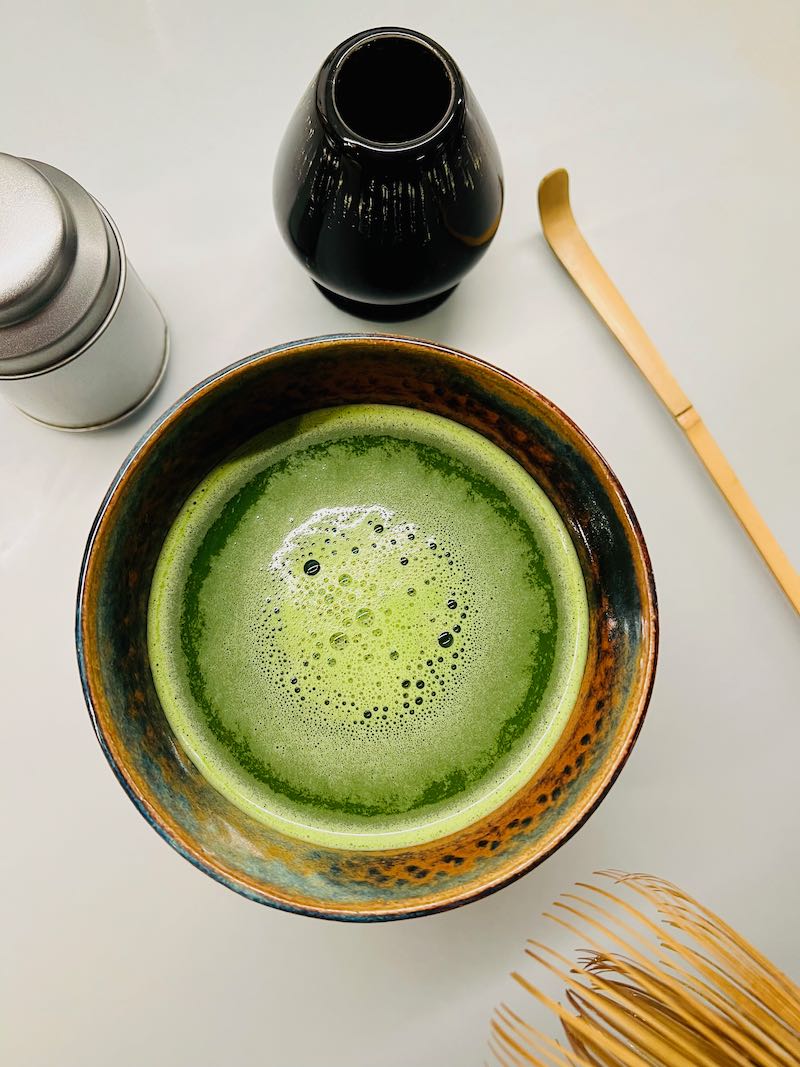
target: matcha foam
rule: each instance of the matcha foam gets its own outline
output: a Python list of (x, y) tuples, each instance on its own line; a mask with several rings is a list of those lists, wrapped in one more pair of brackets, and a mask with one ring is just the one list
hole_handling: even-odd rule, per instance
[(517, 463), (478, 433), (442, 417), (399, 407), (360, 405), (322, 411), (273, 427), (213, 471), (187, 501), (166, 538), (153, 578), (148, 625), (150, 662), (162, 707), (184, 750), (212, 784), (239, 807), (284, 833), (322, 844), (348, 848), (393, 848), (442, 837), (491, 811), (525, 784), (553, 747), (574, 705), (586, 658), (588, 615), (582, 573), (568, 533), (543, 491)]

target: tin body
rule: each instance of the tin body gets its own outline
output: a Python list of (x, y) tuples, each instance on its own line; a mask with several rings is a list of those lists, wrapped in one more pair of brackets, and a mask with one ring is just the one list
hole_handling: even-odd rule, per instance
[(128, 262), (121, 237), (110, 215), (79, 185), (62, 172), (41, 163), (0, 155), (0, 227), (4, 256), (0, 271), (0, 393), (28, 417), (61, 430), (95, 429), (120, 420), (140, 406), (157, 387), (164, 373), (168, 352), (168, 332), (162, 313)]

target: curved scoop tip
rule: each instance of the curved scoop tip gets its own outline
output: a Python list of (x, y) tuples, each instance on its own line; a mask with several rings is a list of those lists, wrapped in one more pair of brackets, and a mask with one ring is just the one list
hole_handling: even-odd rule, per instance
[(559, 168), (550, 172), (541, 180), (538, 190), (538, 199), (540, 215), (544, 214), (548, 206), (565, 202), (569, 203), (569, 176), (566, 168)]

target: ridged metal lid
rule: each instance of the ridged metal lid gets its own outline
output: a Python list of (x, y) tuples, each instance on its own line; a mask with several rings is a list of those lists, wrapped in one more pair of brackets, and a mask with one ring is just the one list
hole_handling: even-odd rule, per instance
[(111, 309), (119, 283), (121, 267), (120, 251), (113, 233), (96, 201), (75, 181), (57, 169), (38, 162), (0, 153), (0, 378), (42, 373), (69, 359), (87, 343), (102, 324)]

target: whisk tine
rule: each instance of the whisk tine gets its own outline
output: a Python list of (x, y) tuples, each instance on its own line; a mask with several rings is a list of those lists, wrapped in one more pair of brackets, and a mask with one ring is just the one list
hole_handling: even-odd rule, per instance
[(545, 1043), (547, 1047), (551, 1048), (555, 1054), (565, 1057), (567, 1062), (575, 1067), (594, 1067), (590, 1061), (585, 1062), (579, 1057), (575, 1059), (569, 1057), (563, 1046), (552, 1038), (538, 1031), (524, 1020), (508, 1006), (503, 1003), (502, 1007), (507, 1015), (523, 1030), (537, 1040)]
[(515, 1063), (508, 1059), (503, 1050), (503, 1047), (497, 1038), (491, 1037), (488, 1042), (490, 1050), (493, 1053), (501, 1067), (518, 1067), (519, 1059)]
[(629, 1067), (640, 1067), (641, 1059), (631, 1052), (630, 1048), (611, 1032), (598, 1026), (589, 1020), (572, 1014), (562, 1006), (548, 997), (529, 983), (521, 976), (515, 973), (513, 977), (518, 981), (520, 985), (535, 997), (548, 1005), (558, 1015), (562, 1022), (566, 1019), (581, 1035), (590, 1039), (594, 1043), (598, 1044), (606, 1051), (613, 1054), (618, 1058), (618, 1062)]
[[(568, 1058), (563, 1049), (557, 1042), (540, 1034), (534, 1029), (519, 1023), (507, 1007), (504, 1013), (501, 1008), (496, 1012), (497, 1017), (527, 1046), (534, 1048), (538, 1055), (544, 1056), (548, 1062), (543, 1067), (573, 1067), (575, 1061)], [(585, 1067), (581, 1063), (580, 1067)]]
[(534, 1064), (538, 1067), (549, 1067), (544, 1063), (522, 1048), (514, 1038), (510, 1036), (496, 1020), (493, 1020), (492, 1027), (503, 1043), (505, 1053), (512, 1056), (514, 1064)]
[[(659, 977), (681, 998), (685, 999), (687, 988), (699, 994), (691, 1001), (691, 1012), (696, 1016), (695, 1025), (706, 1037), (720, 1029), (742, 1045), (751, 1058), (742, 1055), (733, 1061), (743, 1065), (752, 1063), (755, 1056), (755, 1063), (761, 1063), (759, 1045), (744, 1034), (727, 1024), (728, 1004), (706, 983), (698, 980), (692, 973), (663, 951), (663, 943), (650, 942), (644, 938), (639, 939), (649, 945), (652, 953), (666, 970), (660, 972)], [(558, 900), (555, 905), (581, 918), (613, 941), (624, 946), (650, 971), (653, 967), (653, 962), (649, 957), (638, 951), (601, 923)], [(602, 948), (601, 943), (573, 924), (545, 912), (546, 917), (581, 937), (597, 948)], [(618, 901), (612, 896), (612, 900), (619, 903), (629, 913), (658, 932), (658, 928), (623, 900)], [(687, 951), (685, 947), (674, 938), (670, 942), (681, 951)], [(672, 977), (669, 971), (673, 971), (682, 976), (682, 981)], [(600, 909), (608, 915), (607, 909)]]
[[(565, 1004), (558, 1003), (517, 972), (512, 975), (516, 982), (560, 1019), (569, 1048), (538, 1031), (504, 1004), (491, 1025), (502, 1055), (523, 1058), (498, 1060), (503, 1066), (532, 1063), (546, 1067), (795, 1067), (800, 1061), (800, 988), (713, 912), (667, 880), (648, 875), (601, 870), (597, 875), (615, 882), (613, 892), (589, 882), (577, 883), (583, 894), (565, 893), (545, 917), (582, 939), (585, 948), (576, 962), (538, 940), (529, 940), (526, 953), (566, 986)], [(622, 892), (634, 892), (656, 914), (656, 921), (624, 898)]]
[(693, 897), (672, 883), (652, 875), (630, 875), (624, 877), (634, 891), (649, 890), (655, 900), (655, 906), (661, 914), (673, 912), (682, 905), (686, 913), (696, 919), (701, 916), (708, 922), (708, 930), (713, 932), (717, 937), (723, 937), (768, 974), (777, 985), (781, 986), (795, 1005), (800, 994), (800, 988), (751, 944), (744, 939), (717, 914), (703, 905)]
[[(718, 1013), (732, 1020), (737, 1038), (755, 1062), (773, 1064), (770, 1054), (777, 1055), (780, 1062), (790, 1064), (796, 1062), (785, 1057), (768, 1042), (765, 1047), (764, 1040), (771, 1031), (771, 1021), (767, 1032), (736, 1008), (738, 994), (734, 990), (733, 1002), (720, 994), (728, 989), (728, 979), (724, 971), (700, 954), (652, 922), (640, 911), (627, 902), (595, 886), (583, 884), (585, 888), (590, 889), (607, 898), (659, 936), (659, 945), (650, 944), (651, 950), (664, 967), (682, 976), (678, 989), (684, 986), (695, 991), (701, 999), (693, 1003), (692, 1009), (704, 1014), (703, 1001), (708, 1002), (714, 1010), (710, 1016), (716, 1026), (721, 1022)], [(580, 916), (585, 921), (596, 927), (614, 940), (619, 940), (615, 934), (596, 921), (557, 900), (556, 906)], [(605, 915), (630, 929), (630, 924), (624, 922), (607, 910), (594, 906)], [(695, 968), (697, 973), (710, 981), (703, 981), (680, 963), (681, 959)], [(552, 916), (556, 922), (580, 933), (573, 927)], [(634, 875), (625, 882), (632, 888)], [(575, 898), (574, 894), (563, 894), (565, 898)], [(764, 1016), (765, 1026), (770, 1017)], [(767, 1060), (762, 1059), (766, 1051)]]

